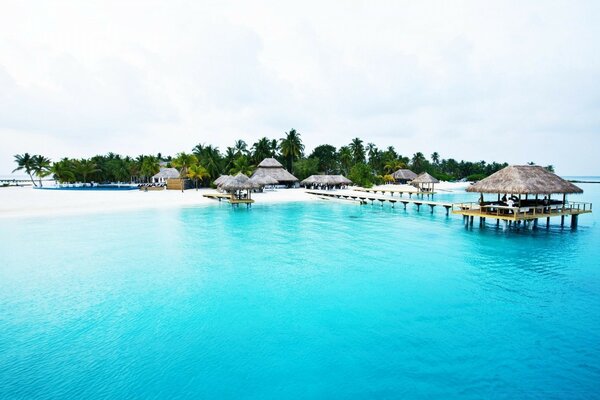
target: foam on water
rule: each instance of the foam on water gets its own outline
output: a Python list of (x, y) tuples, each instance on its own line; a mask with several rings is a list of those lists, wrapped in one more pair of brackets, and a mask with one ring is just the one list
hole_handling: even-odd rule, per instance
[[(221, 206), (56, 218), (3, 220), (0, 229), (0, 398), (363, 398), (367, 397), (556, 398), (592, 398), (600, 391), (600, 236), (595, 215), (581, 216), (578, 231), (560, 228), (506, 231), (491, 225), (465, 229), (460, 218), (421, 210), (325, 202), (258, 205), (249, 210)], [(587, 193), (580, 198), (600, 203), (600, 186), (582, 185)], [(444, 195), (443, 201), (462, 196)]]

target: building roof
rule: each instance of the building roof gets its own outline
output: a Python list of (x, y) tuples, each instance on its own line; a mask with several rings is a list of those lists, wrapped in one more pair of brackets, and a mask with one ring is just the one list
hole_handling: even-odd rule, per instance
[(160, 171), (151, 178), (155, 179), (154, 178), (158, 179), (160, 178), (167, 179), (177, 178), (181, 177), (179, 171), (175, 168), (160, 168)]
[(260, 186), (271, 185), (275, 185), (279, 183), (276, 179), (270, 176), (266, 175), (262, 176), (254, 176), (250, 179), (254, 182)]
[(273, 158), (266, 158), (259, 164), (257, 170), (253, 173), (252, 177), (263, 177), (268, 176), (275, 179), (280, 183), (296, 182), (299, 180), (286, 170), (283, 167), (278, 161)]
[(259, 162), (258, 168), (283, 168), (283, 166), (280, 162), (273, 158), (265, 158), (260, 164)]
[(352, 183), (352, 181), (342, 175), (311, 175), (311, 176), (302, 181), (301, 185), (305, 186), (318, 184), (325, 185), (347, 185)]
[(229, 175), (220, 175), (214, 182), (215, 185), (220, 185), (226, 180), (232, 177)]
[(259, 186), (247, 176), (243, 173), (239, 173), (231, 178), (225, 180), (221, 185), (221, 189), (229, 191), (234, 190), (248, 190), (258, 188)]
[(392, 174), (392, 177), (397, 180), (412, 180), (416, 178), (417, 174), (412, 171), (408, 169), (399, 169)]
[(468, 192), (489, 193), (528, 194), (579, 193), (583, 193), (582, 189), (540, 166), (522, 165), (517, 165), (513, 166), (509, 166), (470, 186), (467, 190)]
[(412, 183), (439, 183), (439, 180), (432, 176), (428, 173), (424, 172), (412, 180)]

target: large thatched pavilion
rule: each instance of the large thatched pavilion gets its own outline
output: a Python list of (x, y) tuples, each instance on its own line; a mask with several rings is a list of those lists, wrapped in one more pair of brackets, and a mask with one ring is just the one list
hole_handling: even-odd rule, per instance
[(255, 172), (253, 174), (251, 178), (268, 176), (277, 180), (279, 185), (284, 185), (288, 187), (294, 186), (299, 180), (293, 175), (284, 169), (283, 165), (273, 158), (265, 158), (258, 166)]
[[(567, 202), (567, 194), (583, 193), (582, 189), (540, 166), (522, 165), (516, 165), (507, 167), (478, 182), (467, 188), (468, 192), (481, 193), (478, 203), (461, 203), (458, 210), (452, 211), (456, 214), (461, 214), (466, 218), (470, 217), (471, 224), (474, 216), (478, 216), (484, 220), (488, 217), (512, 222), (531, 221), (536, 225), (539, 218), (547, 218), (547, 224), (552, 216), (561, 216), (561, 224), (564, 224), (564, 216), (572, 215), (572, 226), (576, 226), (578, 214), (591, 212), (592, 208), (590, 203), (581, 203)], [(495, 198), (490, 200), (485, 198), (485, 194), (493, 194)], [(552, 195), (559, 195), (560, 199), (552, 199)]]
[(397, 183), (402, 184), (406, 184), (411, 181), (417, 177), (417, 176), (418, 175), (409, 169), (399, 169), (393, 173), (392, 176), (394, 179), (396, 184)]

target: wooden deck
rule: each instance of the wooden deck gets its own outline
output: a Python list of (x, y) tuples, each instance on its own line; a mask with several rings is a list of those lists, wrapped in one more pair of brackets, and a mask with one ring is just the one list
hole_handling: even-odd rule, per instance
[(420, 199), (394, 198), (389, 196), (373, 194), (366, 194), (361, 191), (345, 191), (341, 192), (335, 191), (311, 190), (307, 190), (306, 193), (322, 197), (323, 198), (331, 198), (354, 201), (364, 204), (368, 204), (369, 201), (373, 205), (377, 200), (382, 207), (386, 202), (391, 204), (394, 209), (396, 203), (402, 203), (405, 209), (409, 203), (417, 206), (418, 211), (422, 205), (430, 206), (431, 212), (433, 212), (435, 206), (440, 206), (446, 209), (447, 216), (453, 205), (452, 203), (439, 202)]
[(412, 191), (397, 189), (384, 189), (362, 188), (357, 188), (352, 190), (363, 192), (377, 194), (377, 192), (381, 192), (382, 196), (388, 193), (393, 197), (397, 193), (401, 198), (406, 193), (410, 199), (414, 195), (418, 197), (433, 196), (437, 192), (416, 191)]
[(539, 219), (546, 219), (546, 226), (550, 226), (550, 219), (554, 217), (561, 217), (561, 226), (563, 226), (565, 217), (571, 216), (571, 227), (576, 227), (578, 222), (578, 216), (582, 214), (592, 213), (592, 203), (574, 202), (568, 202), (564, 204), (546, 206), (512, 207), (497, 205), (484, 205), (482, 206), (477, 203), (457, 203), (453, 205), (452, 214), (462, 215), (466, 225), (473, 225), (474, 218), (480, 218), (480, 223), (484, 223), (486, 218), (495, 219), (498, 224), (501, 220), (508, 224), (517, 223), (532, 224), (536, 227)]
[(231, 204), (234, 205), (244, 204), (249, 205), (254, 203), (255, 201), (252, 199), (238, 199), (234, 198), (231, 194), (219, 193), (209, 193), (207, 194), (203, 194), (203, 198), (204, 197), (217, 200), (219, 201), (226, 200)]

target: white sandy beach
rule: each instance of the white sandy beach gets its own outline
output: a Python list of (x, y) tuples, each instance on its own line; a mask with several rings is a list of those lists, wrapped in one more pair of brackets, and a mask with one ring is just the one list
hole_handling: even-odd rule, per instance
[[(144, 209), (175, 207), (185, 207), (219, 205), (218, 201), (202, 197), (203, 194), (217, 192), (213, 189), (191, 189), (184, 192), (173, 190), (153, 191), (145, 192), (137, 190), (126, 191), (90, 190), (79, 191), (75, 190), (42, 190), (29, 187), (9, 187), (0, 189), (0, 218), (21, 217), (35, 217), (95, 213)], [(279, 189), (267, 191), (263, 193), (255, 193), (251, 196), (257, 204), (266, 203), (279, 203), (299, 201), (320, 201), (318, 197), (306, 193), (305, 189)], [(450, 191), (462, 191), (469, 183), (451, 183), (443, 182), (435, 187), (437, 192)], [(416, 190), (410, 185), (384, 185), (377, 188), (393, 188), (399, 190)]]

